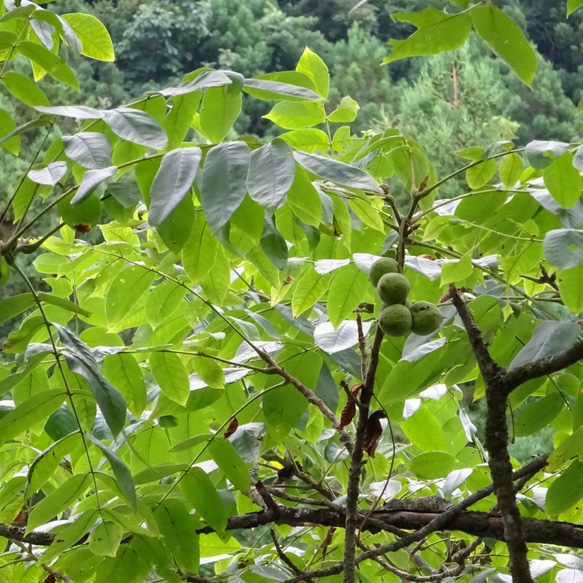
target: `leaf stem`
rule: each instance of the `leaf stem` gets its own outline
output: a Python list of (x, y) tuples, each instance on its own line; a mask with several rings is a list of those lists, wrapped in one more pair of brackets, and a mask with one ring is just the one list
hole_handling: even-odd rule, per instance
[(420, 200), (430, 195), (435, 190), (448, 181), (471, 168), (489, 160), (495, 159), (515, 153), (522, 153), (526, 148), (517, 148), (492, 155), (480, 160), (474, 161), (469, 164), (454, 171), (440, 180), (417, 193), (416, 197)]
[(73, 398), (73, 393), (70, 388), (67, 378), (65, 374), (56, 344), (52, 334), (51, 324), (45, 312), (40, 298), (32, 283), (21, 268), (16, 263), (12, 263), (12, 267), (21, 277), (31, 293), (37, 305), (47, 331), (57, 367), (67, 394), (70, 406), (74, 416), (81, 438), (88, 465), (92, 478), (95, 491), (95, 496), (98, 509), (100, 508), (99, 495), (99, 491), (96, 478), (96, 474), (94, 469), (84, 431)]

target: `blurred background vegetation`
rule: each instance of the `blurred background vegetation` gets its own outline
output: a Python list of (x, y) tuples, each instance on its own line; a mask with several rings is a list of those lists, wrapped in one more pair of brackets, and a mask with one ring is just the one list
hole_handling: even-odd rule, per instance
[[(62, 0), (46, 6), (61, 13), (88, 11), (103, 21), (113, 37), (117, 58), (115, 63), (90, 62), (82, 57), (73, 62), (82, 89), (79, 93), (46, 79), (42, 84), (53, 104), (77, 103), (106, 108), (123, 104), (151, 89), (177, 84), (185, 73), (206, 66), (235, 70), (249, 77), (293, 68), (307, 45), (327, 62), (332, 75), (331, 108), (346, 94), (361, 104), (360, 116), (352, 125), (353, 132), (397, 127), (424, 145), (439, 174), (446, 174), (460, 163), (453, 152), (475, 145), (486, 146), (498, 140), (511, 139), (520, 146), (533, 139), (572, 141), (579, 138), (578, 105), (583, 96), (583, 12), (577, 11), (566, 21), (564, 2), (551, 3), (534, 0), (502, 0), (498, 3), (523, 27), (538, 49), (539, 67), (532, 89), (526, 87), (475, 37), (460, 50), (428, 58), (410, 59), (382, 67), (378, 63), (389, 53), (388, 38), (404, 38), (413, 30), (406, 24), (392, 21), (389, 12), (421, 10), (432, 5), (441, 9), (452, 4), (443, 0), (368, 0), (357, 7), (357, 0), (172, 0)], [(0, 203), (12, 191), (20, 170), (24, 170), (42, 137), (31, 133), (19, 159), (3, 154), (0, 169)], [(234, 130), (240, 135), (274, 133), (278, 130), (262, 118), (270, 104), (249, 98)], [(0, 107), (13, 115), (15, 107), (7, 95), (0, 95)], [(441, 196), (455, 195), (456, 183), (440, 191)]]
[[(360, 116), (352, 125), (353, 132), (397, 127), (424, 145), (439, 174), (444, 175), (460, 164), (453, 152), (475, 145), (486, 146), (498, 140), (511, 139), (520, 146), (533, 139), (573, 141), (579, 138), (578, 105), (583, 96), (583, 11), (577, 11), (566, 21), (564, 2), (551, 3), (534, 0), (502, 0), (498, 3), (523, 27), (539, 52), (539, 68), (531, 90), (522, 84), (501, 61), (494, 57), (483, 43), (474, 38), (460, 50), (427, 58), (410, 59), (382, 67), (378, 63), (389, 53), (388, 38), (404, 38), (413, 30), (406, 24), (390, 20), (389, 12), (421, 10), (432, 5), (441, 9), (452, 4), (443, 0), (368, 0), (357, 7), (357, 0), (172, 0), (61, 0), (46, 7), (61, 12), (90, 12), (99, 18), (110, 31), (116, 48), (116, 63), (92, 62), (81, 57), (73, 62), (81, 87), (80, 93), (46, 79), (41, 82), (53, 105), (74, 103), (106, 108), (121, 105), (151, 89), (174, 85), (188, 72), (206, 66), (235, 70), (249, 77), (293, 68), (307, 45), (327, 62), (332, 76), (331, 108), (346, 94), (361, 104)], [(19, 158), (3, 154), (0, 169), (0, 202), (12, 191), (19, 172), (25, 169), (42, 136), (30, 133)], [(278, 131), (262, 117), (269, 109), (269, 104), (248, 98), (234, 131), (240, 134), (264, 135)], [(7, 95), (0, 95), (0, 107), (13, 115), (14, 105)], [(456, 185), (440, 190), (441, 196), (453, 196)]]
[[(565, 2), (541, 2), (537, 0), (500, 0), (496, 2), (522, 26), (538, 51), (539, 67), (531, 90), (526, 86), (474, 36), (460, 50), (426, 58), (409, 59), (380, 67), (379, 62), (389, 53), (388, 38), (406, 38), (413, 30), (409, 25), (391, 20), (390, 13), (419, 11), (430, 6), (447, 10), (454, 6), (446, 0), (253, 0), (241, 2), (231, 0), (60, 0), (45, 6), (60, 13), (89, 12), (100, 18), (112, 35), (117, 54), (115, 63), (94, 62), (82, 57), (71, 59), (82, 89), (79, 93), (46, 77), (40, 83), (53, 105), (82, 104), (100, 108), (114, 107), (141, 96), (149, 90), (174, 85), (187, 73), (204, 66), (235, 70), (249, 77), (294, 68), (306, 45), (322, 57), (329, 67), (332, 76), (330, 112), (345, 94), (357, 100), (362, 110), (351, 128), (354, 133), (398, 128), (422, 144), (440, 176), (444, 176), (463, 163), (454, 152), (473, 146), (487, 146), (499, 140), (513, 140), (519, 147), (534, 139), (573, 141), (579, 140), (581, 121), (578, 106), (583, 97), (583, 11), (579, 10), (565, 20)], [(43, 159), (45, 132), (25, 132), (19, 157), (0, 150), (0, 209), (12, 193), (38, 151), (38, 162)], [(233, 130), (234, 134), (275, 135), (280, 130), (263, 118), (271, 104), (244, 96), (244, 109)], [(32, 115), (31, 109), (20, 105), (2, 88), (0, 92), (0, 108), (23, 123)], [(453, 180), (439, 190), (442, 198), (460, 194), (461, 182)], [(60, 133), (77, 131), (74, 121), (61, 121), (52, 133), (50, 142)], [(18, 72), (30, 74), (28, 61), (13, 63)], [(52, 222), (49, 217), (36, 235), (41, 235)], [(10, 283), (3, 294), (12, 292)]]

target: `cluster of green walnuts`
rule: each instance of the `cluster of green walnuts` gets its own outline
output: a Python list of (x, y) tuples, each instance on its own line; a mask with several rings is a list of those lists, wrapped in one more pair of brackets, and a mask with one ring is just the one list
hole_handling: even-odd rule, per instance
[(442, 321), (442, 314), (435, 304), (425, 301), (418, 301), (411, 303), (407, 298), (410, 291), (410, 284), (407, 278), (399, 272), (398, 265), (394, 259), (385, 257), (376, 261), (372, 266), (370, 272), (370, 282), (376, 286), (378, 295), (383, 303), (381, 307), (379, 318), (379, 325), (385, 334), (391, 336), (403, 336), (411, 332), (420, 335), (430, 335), (438, 329)]

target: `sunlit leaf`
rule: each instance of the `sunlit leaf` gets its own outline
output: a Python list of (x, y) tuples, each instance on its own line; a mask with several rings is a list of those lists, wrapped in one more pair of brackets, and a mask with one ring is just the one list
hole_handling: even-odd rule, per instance
[(81, 53), (88, 57), (102, 61), (113, 61), (115, 57), (114, 52), (113, 44), (110, 36), (103, 24), (94, 16), (90, 14), (80, 13), (62, 14), (62, 18), (69, 24), (80, 41), (82, 46)]
[(486, 41), (494, 52), (509, 65), (523, 82), (530, 86), (533, 80), (537, 67), (536, 53), (522, 31), (514, 21), (497, 7), (491, 4), (487, 6), (476, 6), (470, 11), (472, 23), (480, 37)]
[(394, 13), (390, 15), (393, 19), (411, 24), (418, 29), (408, 38), (401, 41), (391, 40), (392, 50), (391, 54), (383, 60), (383, 64), (390, 63), (408, 57), (437, 54), (441, 52), (454, 50), (460, 47), (469, 37), (471, 30), (471, 20), (469, 14), (465, 13), (453, 14), (446, 14), (434, 8), (427, 8), (422, 13)]

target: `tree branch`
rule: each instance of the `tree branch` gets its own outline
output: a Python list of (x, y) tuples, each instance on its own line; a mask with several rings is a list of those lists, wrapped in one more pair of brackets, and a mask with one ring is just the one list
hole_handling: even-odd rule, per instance
[(528, 551), (523, 534), (522, 521), (516, 502), (511, 463), (508, 451), (508, 431), (506, 415), (507, 401), (507, 376), (504, 370), (493, 361), (483, 340), (479, 329), (468, 307), (454, 284), (450, 284), (449, 294), (468, 333), (468, 338), (484, 380), (487, 405), (486, 434), (485, 445), (489, 455), (488, 461), (498, 507), (502, 516), (504, 527), (504, 538), (507, 544), (510, 560), (510, 569), (514, 583), (532, 583), (532, 578), (527, 556)]
[[(345, 511), (340, 507), (336, 510), (325, 508), (312, 509), (281, 507), (279, 516), (275, 522), (270, 511), (263, 511), (230, 517), (228, 521), (227, 530), (248, 529), (273, 523), (291, 526), (303, 527), (316, 524), (327, 527), (343, 527), (345, 519)], [(570, 523), (527, 518), (523, 518), (524, 537), (527, 542), (559, 545), (583, 549), (583, 526)], [(498, 540), (504, 540), (504, 527), (501, 515), (467, 511), (446, 520), (447, 528), (441, 527), (432, 531), (445, 530), (460, 531), (470, 535), (494, 538)], [(375, 520), (366, 522), (365, 529), (371, 532), (380, 532), (385, 527), (394, 527), (409, 530), (425, 528), (445, 515), (449, 509), (441, 513), (434, 513), (410, 510), (393, 510), (385, 511), (381, 509), (374, 513)], [(49, 546), (55, 538), (53, 534), (33, 531), (27, 535), (24, 527), (15, 527), (5, 524), (0, 524), (0, 536), (39, 546)], [(416, 541), (410, 540), (417, 532), (390, 544), (395, 548), (380, 547), (371, 550), (376, 556), (402, 548)], [(214, 532), (211, 528), (206, 527), (196, 532), (202, 534)], [(357, 563), (363, 560), (358, 556)], [(420, 538), (427, 535), (426, 530)]]
[(73, 583), (73, 581), (66, 575), (58, 571), (54, 570), (44, 563), (42, 563), (41, 566), (46, 572), (53, 576), (54, 579), (57, 579), (63, 581), (63, 583)]
[(485, 344), (482, 338), (481, 333), (466, 303), (459, 293), (457, 287), (452, 283), (449, 288), (449, 296), (452, 300), (468, 334), (468, 338), (484, 380), (500, 376), (504, 371), (491, 357)]
[(356, 531), (359, 523), (358, 502), (360, 491), (360, 477), (363, 464), (364, 451), (363, 450), (366, 430), (369, 419), (370, 405), (373, 396), (376, 373), (378, 367), (380, 350), (384, 334), (382, 330), (378, 325), (371, 351), (370, 360), (363, 383), (359, 404), (359, 416), (354, 445), (351, 457), (347, 489), (346, 502), (345, 539), (344, 564), (344, 583), (354, 583), (355, 575)]
[(505, 375), (505, 384), (506, 392), (509, 393), (513, 390), (527, 381), (554, 373), (562, 370), (574, 364), (583, 359), (583, 340), (565, 351), (560, 352), (552, 356), (535, 361), (508, 371)]
[(317, 396), (315, 392), (307, 387), (296, 378), (291, 375), (268, 354), (260, 350), (259, 355), (264, 362), (269, 366), (272, 371), (271, 374), (277, 374), (291, 385), (295, 387), (306, 399), (310, 403), (318, 408), (323, 415), (329, 420), (338, 433), (340, 440), (350, 453), (353, 451), (353, 443), (348, 433), (341, 428), (340, 421), (332, 411), (321, 398)]
[[(367, 552), (371, 555), (357, 557), (355, 563), (405, 547), (438, 530), (457, 530), (478, 536), (486, 536), (503, 540), (503, 526), (499, 515), (493, 514), (463, 511), (494, 492), (493, 484), (476, 491), (459, 503), (451, 506), (441, 513), (431, 513), (415, 508), (415, 500), (411, 500), (411, 510), (393, 510), (381, 508), (370, 517), (362, 528), (372, 532), (387, 531), (403, 538)], [(250, 529), (273, 523), (299, 527), (314, 524), (330, 527), (344, 527), (346, 520), (345, 508), (322, 499), (325, 508), (309, 508), (278, 506), (277, 511), (268, 510), (230, 517), (227, 526), (227, 530)], [(567, 523), (530, 519), (524, 519), (524, 536), (527, 541), (561, 545), (565, 546), (565, 540), (572, 548), (583, 548), (583, 526)], [(53, 542), (55, 535), (49, 532), (26, 532), (26, 528), (0, 523), (0, 537), (37, 546), (48, 546)], [(513, 480), (521, 480), (534, 475), (546, 465), (547, 456), (539, 456), (513, 474)], [(181, 574), (186, 581), (206, 581), (190, 574)], [(343, 562), (328, 568), (334, 570), (330, 574), (342, 573)], [(199, 534), (215, 532), (210, 526), (199, 530)], [(307, 577), (318, 577), (312, 572), (301, 573)], [(366, 519), (366, 513), (358, 513), (357, 519)], [(406, 535), (405, 530), (410, 530), (420, 528), (417, 532)], [(297, 577), (295, 581), (306, 580)], [(272, 490), (271, 494), (280, 494)]]
[[(270, 529), (270, 534), (275, 548), (279, 558), (285, 564), (292, 569), (292, 571), (298, 575), (302, 575), (303, 571), (297, 567), (285, 553), (281, 546), (273, 529)], [(314, 583), (314, 579), (308, 577), (304, 580), (308, 583)]]

